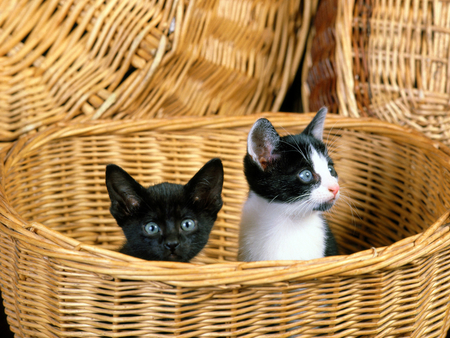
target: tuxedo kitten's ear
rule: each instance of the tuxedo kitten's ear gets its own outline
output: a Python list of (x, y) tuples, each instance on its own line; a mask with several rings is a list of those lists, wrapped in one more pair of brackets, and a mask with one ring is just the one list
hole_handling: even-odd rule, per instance
[(205, 209), (220, 210), (223, 204), (221, 196), (224, 174), (223, 166), (221, 160), (218, 158), (214, 158), (206, 163), (191, 179), (184, 187), (190, 196), (195, 205), (200, 206)]
[(305, 134), (310, 135), (317, 139), (321, 141), (323, 140), (323, 133), (325, 120), (328, 110), (326, 107), (322, 107), (317, 113), (313, 119), (305, 129), (303, 132)]
[(113, 210), (117, 211), (121, 210), (124, 215), (130, 215), (139, 207), (142, 200), (139, 195), (139, 191), (144, 188), (138, 183), (124, 170), (118, 166), (110, 163), (106, 168), (106, 185), (111, 201), (111, 210), (114, 216)]
[(270, 122), (264, 118), (260, 118), (255, 123), (249, 133), (247, 141), (247, 152), (256, 163), (264, 170), (266, 169), (270, 162), (271, 162), (280, 156), (274, 152), (280, 140), (280, 137)]

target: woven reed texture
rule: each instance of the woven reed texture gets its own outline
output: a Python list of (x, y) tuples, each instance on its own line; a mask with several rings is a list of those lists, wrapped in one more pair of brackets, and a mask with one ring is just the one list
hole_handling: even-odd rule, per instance
[(318, 1), (284, 0), (191, 0), (187, 1), (127, 0), (101, 1), (62, 0), (58, 1), (0, 1), (0, 141), (10, 141), (31, 130), (39, 130), (59, 121), (83, 121), (102, 118), (112, 119), (161, 117), (185, 115), (244, 115), (259, 111), (277, 111), (296, 72), (303, 52), (312, 14)]
[[(376, 120), (328, 117), (325, 134), (340, 177), (342, 196), (327, 217), (341, 248), (341, 255), (309, 261), (290, 261), (236, 262), (240, 212), (247, 195), (247, 186), (242, 169), (247, 134), (258, 115), (234, 117), (185, 117), (144, 121), (115, 121), (53, 126), (41, 132), (22, 137), (10, 147), (2, 150), (0, 197), (0, 278), (9, 324), (18, 337), (163, 337), (167, 336), (190, 337), (443, 337), (449, 325), (450, 265), (450, 229), (448, 225), (450, 193), (450, 150), (445, 146), (429, 139), (417, 132)], [(115, 163), (123, 167), (144, 185), (167, 181), (184, 184), (208, 159), (220, 157), (225, 167), (224, 203), (207, 246), (192, 263), (147, 262), (115, 252), (123, 240), (122, 232), (109, 213), (109, 200), (104, 181), (105, 164)], [(312, 114), (269, 114), (264, 114), (283, 134), (300, 132), (312, 118)]]
[(449, 62), (450, 44), (450, 3), (446, 1), (402, 1), (398, 0), (388, 1), (371, 0), (351, 1), (325, 0), (320, 2), (314, 22), (314, 28), (309, 39), (305, 61), (302, 72), (304, 83), (302, 91), (302, 100), (306, 111), (313, 111), (324, 105), (329, 105), (332, 110), (344, 116), (358, 117), (363, 116), (376, 117), (386, 121), (415, 128), (435, 140), (450, 144), (450, 66)]

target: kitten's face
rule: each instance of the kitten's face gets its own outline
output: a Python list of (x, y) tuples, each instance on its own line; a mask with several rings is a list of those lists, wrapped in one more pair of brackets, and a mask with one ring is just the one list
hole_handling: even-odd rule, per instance
[(331, 208), (339, 196), (339, 190), (338, 177), (331, 159), (328, 155), (327, 148), (322, 141), (323, 127), (326, 114), (326, 110), (320, 110), (304, 131), (300, 134), (280, 137), (268, 120), (260, 119), (254, 124), (248, 138), (248, 151), (244, 161), (244, 170), (251, 190), (267, 200), (286, 203), (291, 206), (290, 213), (303, 213), (313, 211), (325, 211)]
[(126, 254), (149, 260), (157, 260), (187, 262), (200, 252), (206, 244), (211, 230), (222, 204), (221, 193), (223, 181), (223, 167), (219, 158), (209, 161), (185, 186), (166, 182), (145, 189), (123, 170), (119, 167), (114, 165), (107, 165), (106, 182), (111, 201), (111, 213), (122, 228), (127, 240), (121, 251)]

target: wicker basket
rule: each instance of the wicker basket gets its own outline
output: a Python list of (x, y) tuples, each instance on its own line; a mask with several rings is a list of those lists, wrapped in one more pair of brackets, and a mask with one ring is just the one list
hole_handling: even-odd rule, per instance
[[(417, 132), (376, 120), (354, 119), (330, 116), (325, 131), (340, 178), (343, 196), (327, 216), (340, 246), (342, 255), (309, 261), (269, 261), (245, 263), (236, 262), (238, 229), (241, 206), (247, 195), (247, 186), (242, 171), (242, 160), (246, 147), (246, 135), (258, 116), (235, 117), (182, 117), (174, 119), (155, 119), (147, 122), (117, 121), (52, 126), (41, 132), (23, 137), (2, 152), (0, 198), (0, 278), (9, 324), (18, 337), (126, 337), (135, 336), (158, 337), (292, 337), (442, 337), (449, 325), (450, 265), (450, 228), (447, 224), (450, 196), (450, 151), (446, 146), (428, 139)], [(112, 162), (122, 166), (144, 184), (166, 181), (185, 183), (209, 158), (222, 157), (225, 170), (224, 203), (207, 246), (192, 263), (148, 262), (115, 252), (124, 237), (109, 212), (109, 200), (104, 181), (105, 165)], [(313, 115), (264, 114), (283, 133), (297, 133), (305, 127)]]
[(318, 8), (313, 31), (310, 36), (302, 75), (304, 82), (302, 93), (303, 104), (306, 111), (313, 111), (324, 105), (330, 106), (341, 115), (354, 117), (365, 116), (376, 117), (386, 121), (413, 127), (435, 140), (450, 144), (450, 66), (449, 62), (450, 44), (450, 1), (403, 1), (399, 0), (387, 1), (364, 0), (356, 1), (322, 0)]
[(56, 1), (0, 1), (0, 141), (10, 141), (31, 130), (37, 130), (59, 121), (78, 121), (105, 118), (113, 119), (184, 115), (244, 115), (259, 111), (277, 111), (296, 72), (303, 52), (312, 14), (318, 1), (282, 0), (185, 0), (129, 0), (95, 1), (66, 0)]

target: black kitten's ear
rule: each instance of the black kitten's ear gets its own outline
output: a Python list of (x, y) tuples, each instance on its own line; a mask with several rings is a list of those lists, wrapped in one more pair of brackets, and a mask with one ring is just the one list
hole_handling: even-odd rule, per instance
[(305, 134), (310, 135), (317, 139), (321, 141), (323, 140), (323, 133), (325, 120), (328, 110), (326, 107), (322, 107), (317, 113), (313, 119), (305, 129), (303, 132)]
[(247, 152), (256, 163), (264, 170), (266, 169), (270, 162), (271, 162), (279, 157), (279, 155), (275, 154), (275, 149), (280, 141), (280, 137), (269, 120), (260, 117), (254, 124), (248, 135), (247, 144)]
[(138, 183), (124, 170), (118, 166), (110, 163), (106, 168), (106, 185), (111, 201), (111, 211), (116, 218), (114, 211), (120, 212), (126, 215), (130, 215), (139, 207), (142, 200), (139, 195), (140, 190), (145, 189)]
[(221, 160), (218, 158), (214, 158), (206, 163), (191, 179), (184, 187), (190, 196), (194, 204), (208, 210), (219, 211), (223, 204), (221, 196), (224, 174), (223, 166)]

